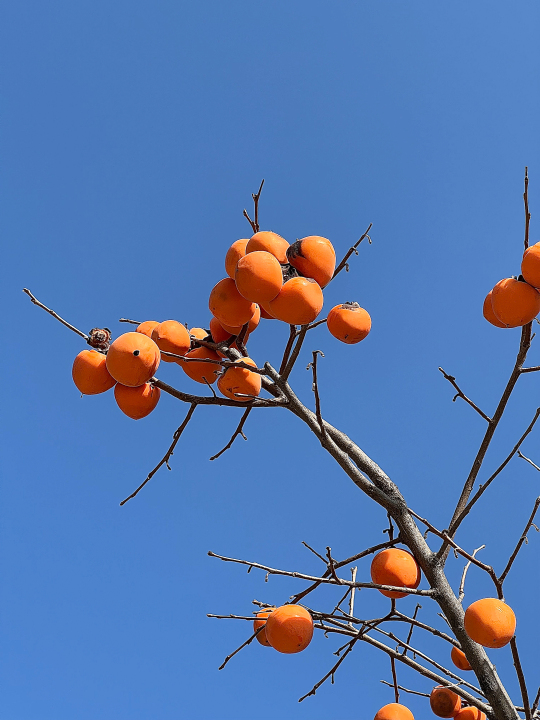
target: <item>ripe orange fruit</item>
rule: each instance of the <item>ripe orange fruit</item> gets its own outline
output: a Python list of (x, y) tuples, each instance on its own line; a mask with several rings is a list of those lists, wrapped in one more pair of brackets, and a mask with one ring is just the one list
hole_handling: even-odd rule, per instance
[(133, 419), (137, 420), (147, 416), (154, 410), (160, 398), (160, 390), (149, 383), (136, 387), (130, 387), (124, 386), (119, 383), (116, 384), (114, 393), (117, 404), (124, 414)]
[(455, 720), (486, 720), (486, 715), (477, 708), (472, 706), (463, 709), (455, 715)]
[[(217, 378), (217, 374), (221, 369), (220, 365), (211, 363), (201, 362), (185, 362), (178, 360), (177, 362), (188, 376), (195, 381), (201, 383), (205, 384), (205, 377), (208, 384), (213, 384)], [(214, 360), (219, 362), (220, 358), (218, 354), (209, 348), (203, 347), (198, 347), (186, 353), (185, 358), (197, 358)]]
[(472, 603), (465, 612), (464, 623), (465, 629), (470, 638), (484, 647), (493, 648), (500, 648), (509, 643), (515, 633), (516, 623), (516, 618), (512, 609), (501, 600), (494, 598), (484, 598)]
[(485, 319), (493, 325), (500, 328), (506, 328), (507, 326), (498, 319), (493, 310), (492, 301), (492, 291), (490, 291), (486, 297), (483, 306), (483, 315)]
[(209, 332), (203, 328), (194, 327), (194, 328), (189, 329), (189, 335), (193, 337), (194, 338), (204, 340), (209, 334)]
[(447, 687), (437, 686), (432, 691), (430, 697), (430, 706), (435, 715), (442, 718), (452, 718), (461, 710), (461, 698), (454, 692)]
[(250, 239), (239, 239), (232, 244), (227, 252), (225, 259), (225, 267), (227, 275), (234, 280), (236, 267), (238, 262), (246, 253), (246, 247)]
[(521, 272), (526, 282), (536, 288), (540, 288), (540, 243), (537, 243), (529, 247), (524, 253), (521, 268)]
[(272, 612), (273, 612), (274, 608), (266, 608), (266, 609), (259, 611), (256, 616), (258, 618), (254, 621), (253, 625), (254, 633), (259, 627), (263, 627), (264, 629), (259, 632), (256, 637), (259, 643), (264, 646), (271, 647), (271, 645), (267, 638), (266, 633), (266, 629), (264, 627), (266, 624), (266, 620)]
[(94, 350), (83, 350), (75, 358), (72, 369), (72, 375), (75, 385), (82, 394), (90, 395), (97, 394), (107, 391), (115, 385), (116, 381), (110, 374), (106, 365), (106, 355)]
[(345, 303), (334, 307), (329, 313), (327, 319), (327, 325), (328, 329), (333, 336), (344, 343), (351, 344), (357, 343), (364, 339), (369, 333), (371, 328), (371, 319), (369, 314), (355, 302), (353, 303)]
[(158, 321), (145, 321), (138, 325), (135, 331), (144, 334), (151, 338), (152, 332), (155, 327), (160, 324)]
[(506, 278), (496, 284), (492, 291), (492, 309), (498, 320), (508, 327), (515, 327), (522, 326), (533, 320), (540, 311), (540, 294), (530, 285), (524, 281), (517, 280), (513, 278)]
[(312, 278), (317, 281), (322, 289), (331, 281), (335, 269), (336, 259), (334, 248), (328, 239), (318, 236), (308, 236), (291, 244), (287, 250), (287, 260), (302, 276)]
[(451, 657), (452, 661), (457, 668), (464, 671), (468, 671), (473, 670), (469, 663), (465, 655), (462, 650), (458, 649), (457, 647), (453, 647), (451, 651)]
[(322, 290), (316, 281), (310, 278), (294, 277), (286, 282), (275, 299), (267, 303), (268, 311), (278, 319), (291, 324), (304, 325), (314, 321), (322, 309), (324, 300)]
[(311, 641), (313, 634), (313, 621), (309, 612), (303, 607), (296, 605), (284, 605), (274, 610), (269, 616), (266, 622), (266, 632), (267, 638), (273, 648), (280, 652), (289, 654), (299, 652), (305, 649)]
[(234, 278), (238, 291), (244, 298), (257, 303), (273, 300), (278, 294), (283, 284), (283, 276), (281, 266), (275, 256), (265, 251), (253, 251), (241, 258), (238, 262)]
[[(260, 306), (256, 305), (256, 309), (252, 317), (249, 321), (247, 333), (245, 339), (246, 340), (250, 333), (255, 330), (259, 323), (261, 316)], [(231, 326), (221, 323), (220, 323), (225, 331), (233, 335), (239, 335), (242, 329), (242, 326), (238, 327)]]
[(125, 386), (136, 387), (144, 384), (153, 376), (160, 362), (160, 351), (154, 340), (141, 333), (129, 332), (120, 336), (111, 344), (106, 359), (107, 369), (115, 380)]
[[(156, 343), (161, 351), (173, 353), (179, 355), (183, 355), (191, 348), (191, 340), (188, 332), (184, 325), (174, 320), (167, 320), (156, 326), (152, 332), (152, 338)], [(163, 355), (162, 360), (166, 362), (175, 362), (175, 359)]]
[(414, 720), (414, 717), (411, 711), (406, 707), (397, 703), (391, 703), (386, 705), (379, 710), (375, 716), (374, 720)]
[[(260, 392), (262, 383), (260, 374), (252, 372), (245, 368), (239, 367), (228, 367), (218, 380), (218, 388), (223, 395), (238, 402), (248, 402), (251, 398), (245, 397), (239, 397), (238, 394), (243, 395), (258, 396)], [(243, 362), (257, 368), (255, 361), (247, 357), (236, 361), (236, 363)]]
[(280, 264), (284, 264), (288, 263), (286, 254), (289, 243), (279, 235), (270, 231), (259, 231), (251, 237), (246, 247), (246, 254), (256, 251), (265, 251), (270, 253), (276, 257)]
[(263, 305), (261, 302), (260, 307), (261, 318), (266, 319), (275, 319), (274, 316), (269, 313)]
[[(408, 552), (404, 550), (396, 548), (389, 548), (382, 551), (375, 556), (371, 565), (371, 577), (373, 582), (377, 584), (405, 587), (413, 589), (417, 588), (420, 582), (421, 576), (421, 571), (414, 557)], [(379, 590), (384, 596), (396, 599), (406, 597), (407, 593), (396, 591)]]
[(256, 309), (255, 304), (244, 298), (238, 291), (234, 280), (230, 278), (225, 278), (217, 283), (211, 291), (209, 301), (209, 308), (211, 313), (221, 322), (234, 327), (242, 326), (251, 319)]
[(225, 330), (217, 318), (213, 317), (210, 321), (210, 331), (213, 342), (218, 343), (222, 342), (229, 339), (233, 334)]

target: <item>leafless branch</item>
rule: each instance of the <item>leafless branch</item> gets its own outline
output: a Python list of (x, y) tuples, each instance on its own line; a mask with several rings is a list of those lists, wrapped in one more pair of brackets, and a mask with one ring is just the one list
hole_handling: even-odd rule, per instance
[(524, 455), (522, 454), (520, 450), (518, 450), (517, 454), (519, 455), (518, 456), (526, 461), (539, 471), (540, 471), (540, 467), (537, 465), (530, 459)]
[(442, 373), (446, 380), (448, 380), (457, 392), (457, 393), (453, 398), (453, 403), (459, 396), (467, 403), (479, 414), (489, 423), (491, 423), (491, 418), (487, 415), (471, 400), (466, 396), (457, 384), (455, 377), (448, 374), (444, 371), (442, 367), (438, 367), (439, 371)]
[(49, 308), (39, 301), (27, 288), (23, 288), (23, 292), (28, 295), (32, 303), (36, 305), (44, 310), (60, 322), (65, 326), (77, 334), (81, 337), (86, 341), (89, 341), (89, 336), (78, 329), (74, 326), (69, 323), (62, 318), (54, 311)]
[(241, 435), (244, 440), (247, 440), (247, 438), (243, 431), (243, 427), (250, 413), (252, 408), (250, 407), (245, 410), (237, 427), (226, 446), (215, 455), (210, 458), (211, 461), (215, 460), (223, 454), (227, 450), (231, 447), (235, 440), (238, 435)]
[(302, 544), (320, 559), (327, 565), (327, 560), (307, 543), (304, 541), (302, 541)]
[(355, 638), (349, 642), (346, 651), (340, 656), (338, 660), (328, 673), (317, 683), (313, 687), (309, 692), (300, 698), (299, 697), (299, 702), (301, 702), (305, 699), (310, 696), (315, 695), (316, 691), (327, 679), (331, 677), (332, 684), (334, 684), (334, 675), (337, 670), (341, 664), (352, 650), (354, 646), (358, 639)]
[(395, 658), (392, 656), (390, 656), (391, 669), (393, 681), (393, 685), (395, 698), (395, 702), (399, 704), (399, 692), (397, 680), (397, 676), (395, 664)]
[(326, 433), (321, 413), (320, 397), (319, 393), (317, 375), (317, 364), (318, 356), (324, 357), (324, 353), (320, 350), (312, 351), (313, 358), (312, 362), (308, 364), (307, 369), (312, 368), (313, 381), (312, 388), (315, 396), (316, 414), (323, 437)]
[(289, 337), (285, 348), (282, 360), (280, 365), (279, 374), (282, 374), (286, 366), (289, 359), (291, 350), (295, 339), (297, 335), (296, 326), (291, 324)]
[[(161, 390), (182, 401), (188, 403), (193, 403), (201, 405), (214, 405), (234, 407), (242, 407), (238, 402), (224, 397), (196, 396), (179, 390), (156, 378), (152, 378), (151, 382)], [(282, 400), (276, 399), (270, 400), (258, 398), (251, 401), (250, 408), (265, 407), (275, 407), (284, 406), (287, 404)]]
[(256, 194), (252, 193), (252, 197), (254, 202), (254, 221), (252, 221), (246, 209), (244, 209), (243, 214), (250, 224), (254, 233), (257, 233), (259, 230), (258, 211), (258, 206), (264, 182), (264, 178), (261, 182), (259, 189)]
[(525, 228), (524, 243), (525, 251), (529, 246), (529, 228), (531, 215), (529, 211), (528, 198), (528, 186), (529, 182), (528, 173), (528, 167), (525, 167), (524, 189), (523, 200), (524, 198), (525, 221)]
[[(424, 697), (429, 698), (430, 696), (429, 694), (416, 691), (408, 689), (400, 685), (397, 685), (398, 689), (406, 693)], [(394, 687), (393, 683), (388, 682), (384, 680), (381, 680), (380, 682), (390, 687)]]
[[(349, 615), (352, 616), (354, 615), (354, 605), (356, 588), (353, 586), (351, 590), (349, 605)], [(351, 579), (352, 583), (356, 583), (357, 567), (353, 567), (351, 570)]]
[[(410, 643), (415, 625), (414, 624), (414, 620), (416, 620), (417, 615), (422, 606), (419, 604), (417, 604), (414, 611), (413, 618), (413, 622), (411, 622), (406, 642), (407, 644), (411, 644)], [(407, 648), (406, 647), (403, 651), (403, 655), (407, 653)]]
[(368, 233), (372, 227), (372, 223), (370, 223), (366, 231), (360, 238), (347, 252), (342, 260), (339, 264), (334, 272), (332, 279), (334, 279), (345, 267), (348, 272), (348, 262), (347, 262), (354, 252), (358, 256), (357, 248), (366, 237), (371, 245), (371, 239)]
[(539, 687), (532, 706), (531, 711), (532, 715), (534, 716), (538, 708), (540, 701), (540, 687)]
[[(467, 573), (469, 568), (472, 563), (472, 560), (469, 560), (466, 564), (463, 571), (461, 580), (459, 588), (459, 594), (458, 598), (460, 602), (462, 602), (465, 594), (464, 591), (465, 582)], [(483, 545), (478, 548), (474, 550), (471, 557), (474, 559), (477, 552), (485, 548), (485, 545)]]
[(119, 322), (123, 323), (127, 323), (137, 325), (143, 324), (141, 322), (130, 319), (122, 318), (121, 319), (120, 317)]
[(303, 325), (297, 335), (296, 342), (285, 367), (282, 373), (280, 373), (282, 381), (286, 382), (292, 370), (300, 352), (303, 343), (309, 326), (307, 325)]
[(529, 702), (528, 691), (519, 656), (515, 634), (510, 643), (514, 666), (518, 679), (523, 702), (524, 709), (526, 720), (531, 720), (531, 710)]
[(522, 534), (505, 568), (498, 579), (500, 584), (503, 584), (523, 544), (528, 542), (527, 538), (527, 534), (530, 528), (533, 527), (538, 531), (538, 527), (534, 523), (534, 518), (540, 505), (540, 497), (538, 497), (535, 502), (533, 510)]
[(531, 367), (524, 368), (521, 370), (521, 374), (523, 374), (540, 371), (540, 366), (533, 366)]
[[(260, 626), (244, 643), (242, 643), (239, 647), (226, 657), (223, 663), (219, 666), (218, 670), (222, 670), (232, 658), (244, 648), (250, 644), (264, 628), (264, 626)], [(253, 620), (253, 618), (250, 619)]]

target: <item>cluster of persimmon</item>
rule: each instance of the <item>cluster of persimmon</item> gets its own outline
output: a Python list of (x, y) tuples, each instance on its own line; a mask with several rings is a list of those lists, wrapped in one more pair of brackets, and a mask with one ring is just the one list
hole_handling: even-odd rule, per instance
[[(456, 720), (486, 720), (486, 715), (474, 706), (461, 707), (461, 699), (457, 695), (447, 688), (441, 687), (437, 687), (432, 692), (430, 698), (430, 704), (432, 709), (438, 717), (447, 718), (456, 718)], [(381, 708), (375, 716), (374, 720), (415, 720), (412, 712), (405, 706), (399, 703), (391, 703)]]
[(517, 277), (506, 278), (497, 283), (485, 298), (483, 309), (484, 316), (492, 325), (502, 328), (511, 328), (526, 325), (534, 319), (540, 311), (540, 242), (527, 248), (524, 253), (521, 265), (521, 274)]
[[(82, 394), (97, 394), (113, 388), (117, 404), (124, 413), (135, 420), (145, 417), (157, 406), (161, 392), (151, 381), (160, 361), (177, 363), (192, 380), (209, 385), (216, 383), (222, 395), (241, 404), (258, 396), (261, 390), (261, 375), (241, 366), (223, 368), (220, 362), (226, 356), (218, 349), (212, 349), (203, 343), (226, 344), (238, 350), (236, 340), (246, 324), (242, 345), (246, 344), (250, 334), (257, 328), (261, 319), (277, 319), (292, 325), (307, 325), (315, 320), (323, 307), (323, 289), (333, 277), (336, 261), (334, 248), (328, 239), (311, 235), (290, 245), (285, 239), (273, 232), (259, 231), (249, 239), (241, 239), (233, 243), (226, 254), (225, 267), (228, 276), (217, 283), (210, 293), (209, 308), (212, 315), (208, 329), (194, 327), (189, 330), (177, 320), (146, 321), (137, 326), (135, 331), (122, 334), (109, 347), (107, 342), (97, 350), (83, 350), (75, 359), (72, 373), (75, 384)], [(367, 336), (371, 328), (371, 319), (368, 313), (355, 302), (347, 302), (332, 308), (327, 317), (327, 327), (332, 335), (346, 344), (357, 344)], [(251, 357), (243, 357), (235, 363), (257, 367)]]

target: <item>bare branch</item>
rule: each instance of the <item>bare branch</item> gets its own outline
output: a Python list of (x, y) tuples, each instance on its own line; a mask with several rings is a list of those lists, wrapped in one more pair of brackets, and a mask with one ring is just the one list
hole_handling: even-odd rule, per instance
[(280, 373), (282, 381), (286, 382), (292, 370), (300, 352), (306, 334), (309, 326), (307, 325), (303, 325), (297, 335), (296, 342), (292, 351), (289, 359), (282, 373)]
[(312, 351), (313, 359), (308, 365), (306, 369), (312, 368), (313, 379), (312, 388), (315, 396), (316, 414), (323, 437), (326, 433), (321, 413), (320, 399), (318, 387), (317, 372), (317, 362), (318, 356), (324, 357), (324, 353), (320, 350)]
[(531, 711), (532, 715), (534, 716), (538, 708), (540, 701), (540, 687), (539, 687), (532, 706)]
[(453, 403), (459, 396), (474, 409), (479, 414), (489, 423), (491, 423), (491, 418), (487, 415), (471, 400), (464, 394), (457, 384), (454, 376), (448, 375), (441, 366), (438, 369), (457, 391), (457, 393), (453, 399)]
[(395, 698), (395, 702), (399, 704), (399, 693), (397, 680), (397, 676), (395, 664), (395, 658), (390, 655), (391, 669), (393, 681), (393, 685)]
[(500, 584), (503, 584), (523, 544), (528, 542), (527, 538), (527, 534), (530, 528), (534, 526), (538, 532), (538, 528), (534, 523), (534, 518), (540, 505), (540, 497), (538, 497), (535, 502), (533, 510), (522, 534), (505, 568), (498, 579)]
[(77, 334), (81, 337), (86, 341), (89, 341), (89, 336), (78, 329), (74, 326), (69, 323), (62, 318), (54, 311), (47, 307), (36, 298), (27, 288), (23, 288), (23, 292), (28, 295), (32, 303), (36, 305), (44, 310), (60, 322), (65, 326)]
[[(349, 604), (349, 615), (352, 616), (354, 615), (354, 606), (356, 587), (352, 586)], [(356, 581), (357, 567), (353, 567), (351, 570), (351, 579), (354, 584)]]
[[(245, 647), (251, 643), (264, 628), (264, 626), (260, 626), (244, 643), (242, 643), (239, 647), (226, 657), (223, 663), (219, 666), (218, 670), (222, 670), (233, 657)], [(250, 619), (253, 620), (253, 618)]]
[(528, 176), (528, 168), (526, 165), (525, 169), (524, 186), (524, 195), (523, 193), (525, 216), (525, 232), (524, 243), (525, 251), (529, 246), (529, 228), (531, 215), (529, 211), (528, 198), (528, 185), (529, 181)]
[(515, 634), (510, 641), (511, 650), (513, 658), (513, 662), (518, 679), (523, 702), (524, 709), (526, 720), (531, 720), (532, 716), (529, 701), (528, 692), (519, 656)]
[(334, 684), (334, 675), (337, 670), (341, 664), (352, 650), (358, 639), (355, 638), (349, 642), (346, 651), (341, 655), (336, 663), (326, 675), (317, 683), (313, 687), (309, 692), (300, 698), (299, 697), (299, 702), (301, 702), (305, 699), (310, 696), (315, 695), (316, 691), (327, 679), (331, 677), (332, 684)]
[[(459, 594), (458, 598), (460, 602), (462, 602), (465, 594), (464, 591), (465, 582), (467, 573), (469, 568), (472, 563), (472, 560), (469, 560), (466, 564), (463, 571), (461, 580), (459, 588)], [(477, 552), (485, 548), (485, 545), (483, 545), (478, 548), (474, 550), (471, 557), (474, 559)]]
[(357, 248), (366, 237), (371, 245), (371, 239), (368, 234), (372, 226), (372, 223), (370, 223), (366, 231), (354, 245), (347, 252), (342, 260), (339, 264), (334, 272), (332, 279), (334, 279), (345, 267), (348, 272), (348, 262), (347, 262), (354, 252), (358, 256)]
[[(430, 696), (429, 694), (416, 691), (408, 689), (400, 685), (397, 685), (398, 689), (406, 693), (413, 694), (415, 695), (424, 697), (429, 698)], [(381, 680), (380, 682), (390, 687), (394, 687), (393, 683), (388, 682), (384, 680)]]
[[(150, 382), (163, 391), (184, 402), (192, 404), (193, 403), (201, 405), (214, 405), (234, 407), (245, 407), (245, 405), (240, 405), (239, 402), (223, 397), (218, 397), (198, 396), (183, 392), (156, 378), (152, 378)], [(286, 405), (284, 401), (279, 399), (269, 400), (258, 398), (250, 402), (250, 408), (263, 407), (282, 407)]]
[(517, 454), (519, 455), (518, 456), (526, 461), (539, 471), (540, 471), (540, 467), (534, 463), (534, 462), (524, 455), (522, 454), (520, 450), (518, 450)]
[(327, 560), (307, 543), (304, 541), (302, 541), (302, 544), (320, 559), (327, 565)]
[(286, 366), (289, 359), (291, 350), (295, 339), (297, 335), (296, 326), (291, 324), (289, 337), (285, 348), (282, 360), (280, 365), (279, 374), (282, 374)]
[(261, 182), (258, 192), (255, 194), (252, 193), (252, 197), (254, 202), (254, 216), (255, 220), (252, 221), (245, 208), (243, 212), (243, 216), (247, 219), (250, 224), (252, 228), (253, 233), (257, 233), (259, 231), (258, 212), (258, 206), (260, 197), (264, 183), (264, 178)]
[(521, 370), (521, 374), (523, 374), (540, 371), (540, 366), (533, 366), (531, 367), (524, 368)]
[(165, 464), (169, 470), (171, 469), (168, 462), (173, 453), (177, 443), (190, 420), (198, 404), (193, 403), (190, 408), (183, 422), (175, 432), (173, 436), (173, 440), (170, 446), (164, 456), (143, 482), (133, 493), (123, 500), (120, 504), (122, 506), (138, 494), (140, 490), (144, 487), (160, 468)]
[(211, 461), (215, 460), (223, 454), (227, 450), (231, 447), (235, 440), (238, 435), (241, 435), (244, 440), (247, 440), (247, 438), (243, 431), (243, 427), (250, 413), (252, 408), (250, 407), (245, 410), (237, 427), (226, 446), (215, 455), (210, 458)]
[(141, 322), (129, 319), (124, 318), (120, 318), (119, 321), (119, 322), (123, 323), (127, 323), (137, 325), (143, 324)]
[[(416, 620), (417, 615), (422, 606), (419, 604), (417, 604), (414, 611), (413, 618), (413, 622), (411, 622), (406, 642), (410, 645), (410, 643), (415, 625), (414, 624), (414, 620)], [(403, 649), (403, 654), (407, 653), (408, 648)]]

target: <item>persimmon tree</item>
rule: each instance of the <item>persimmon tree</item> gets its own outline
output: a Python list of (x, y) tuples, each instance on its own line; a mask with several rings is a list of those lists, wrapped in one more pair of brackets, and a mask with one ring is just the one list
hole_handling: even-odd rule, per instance
[[(483, 316), (497, 327), (522, 327), (515, 361), (496, 407), (489, 415), (464, 393), (455, 377), (438, 368), (455, 392), (453, 400), (461, 399), (485, 420), (485, 432), (446, 529), (441, 529), (412, 509), (397, 484), (354, 440), (324, 419), (317, 370), (322, 351), (310, 351), (308, 369), (312, 374), (314, 411), (295, 392), (289, 379), (313, 328), (327, 322), (333, 335), (348, 343), (360, 342), (370, 330), (369, 314), (353, 302), (334, 307), (325, 319), (316, 319), (322, 307), (322, 287), (337, 281), (364, 240), (370, 241), (371, 224), (336, 266), (333, 246), (323, 238), (309, 237), (290, 246), (283, 238), (260, 230), (259, 205), (263, 183), (254, 197), (254, 219), (244, 210), (254, 237), (233, 243), (226, 257), (227, 276), (210, 293), (210, 308), (214, 315), (210, 328), (186, 328), (175, 322), (120, 320), (137, 326), (137, 332), (127, 333), (113, 342), (108, 328), (96, 328), (85, 334), (38, 300), (28, 289), (24, 290), (32, 301), (82, 338), (93, 350), (81, 352), (74, 363), (73, 377), (81, 392), (92, 394), (114, 388), (119, 408), (137, 420), (155, 409), (162, 391), (188, 406), (185, 418), (174, 434), (171, 446), (145, 479), (120, 505), (136, 497), (163, 465), (167, 466), (182, 435), (199, 405), (242, 406), (245, 410), (227, 445), (210, 459), (214, 461), (233, 446), (253, 411), (278, 409), (289, 411), (315, 435), (323, 451), (329, 454), (358, 489), (387, 512), (387, 539), (337, 560), (328, 546), (324, 554), (304, 544), (323, 563), (320, 575), (271, 567), (252, 559), (230, 558), (210, 551), (209, 556), (268, 574), (292, 577), (302, 586), (278, 609), (259, 599), (252, 614), (208, 616), (254, 622), (253, 632), (225, 659), (220, 669), (255, 639), (282, 652), (302, 651), (309, 643), (313, 628), (344, 640), (333, 665), (300, 701), (314, 694), (325, 681), (330, 680), (358, 643), (367, 643), (388, 656), (395, 702), (383, 707), (376, 717), (382, 720), (401, 720), (412, 717), (402, 698), (409, 692), (429, 697), (432, 709), (438, 717), (479, 718), (485, 716), (498, 720), (539, 717), (540, 691), (529, 690), (520, 661), (512, 611), (504, 602), (504, 587), (516, 558), (534, 525), (540, 497), (516, 533), (517, 542), (507, 562), (485, 562), (459, 544), (459, 528), (514, 455), (539, 468), (519, 450), (540, 416), (539, 407), (498, 468), (479, 486), (477, 480), (518, 380), (540, 368), (525, 365), (533, 337), (532, 326), (540, 307), (540, 245), (529, 248), (528, 175), (525, 171), (525, 226), (523, 275), (500, 281), (486, 299)], [(291, 326), (279, 367), (253, 362), (245, 347), (262, 314), (264, 323), (275, 317)], [(484, 648), (509, 644), (521, 694), (519, 704), (511, 697)], [(160, 360), (176, 363), (211, 391), (200, 395), (189, 394), (155, 377)], [(466, 610), (462, 605), (467, 572), (472, 564), (485, 573), (493, 584), (493, 598), (481, 598)], [(355, 594), (360, 587), (383, 593), (389, 600), (386, 611), (378, 617), (360, 617), (355, 610)], [(446, 624), (442, 630), (423, 621), (418, 604), (413, 614), (402, 613), (398, 600), (407, 594), (434, 602)], [(401, 663), (439, 686), (430, 695), (400, 686), (396, 674)], [(422, 650), (422, 634), (428, 634), (447, 647), (452, 666), (435, 660)], [(318, 588), (336, 585), (336, 603), (333, 608), (321, 608), (317, 599)], [(456, 559), (464, 564), (458, 589), (452, 588), (447, 576), (447, 563)], [(358, 577), (355, 562), (372, 555), (372, 582)], [(476, 681), (469, 681), (462, 675), (471, 669)], [(408, 562), (412, 575), (410, 581), (404, 568)], [(216, 379), (221, 396), (212, 388)], [(421, 576), (428, 587), (419, 587)]]

